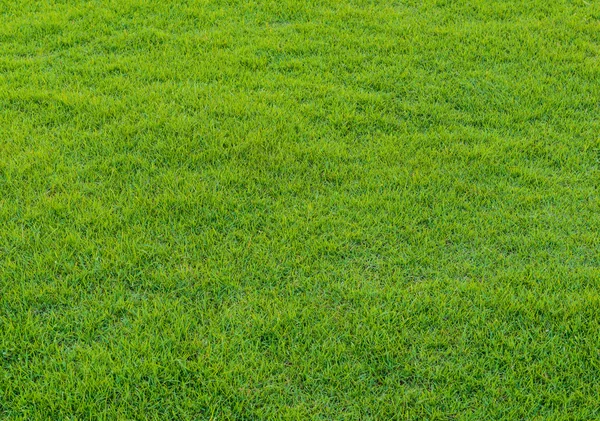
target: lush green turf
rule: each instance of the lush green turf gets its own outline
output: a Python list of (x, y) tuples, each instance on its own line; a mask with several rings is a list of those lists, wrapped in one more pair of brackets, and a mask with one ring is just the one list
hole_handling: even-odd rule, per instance
[(452, 1), (287, 0), (246, 2), (234, 0), (146, 1), (0, 1), (0, 419), (233, 419), (237, 420), (538, 419), (588, 420), (600, 417), (600, 3), (594, 0)]

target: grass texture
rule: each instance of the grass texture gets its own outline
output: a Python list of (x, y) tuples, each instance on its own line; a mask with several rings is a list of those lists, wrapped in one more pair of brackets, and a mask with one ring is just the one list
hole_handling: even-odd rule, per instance
[(13, 420), (589, 420), (600, 418), (600, 5), (596, 0), (451, 1), (287, 0), (194, 0), (34, 1), (0, 1), (0, 419)]

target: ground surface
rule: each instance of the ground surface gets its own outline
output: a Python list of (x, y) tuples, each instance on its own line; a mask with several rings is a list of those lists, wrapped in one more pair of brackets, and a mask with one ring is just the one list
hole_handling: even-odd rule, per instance
[(591, 419), (600, 417), (600, 110), (600, 3), (593, 1), (180, 1), (2, 1), (0, 12), (0, 419), (265, 419), (314, 420), (459, 419)]

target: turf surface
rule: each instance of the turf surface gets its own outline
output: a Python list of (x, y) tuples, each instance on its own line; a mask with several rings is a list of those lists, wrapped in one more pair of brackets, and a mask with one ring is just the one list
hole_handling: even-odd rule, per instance
[(594, 0), (436, 1), (167, 1), (124, 0), (116, 1), (0, 1), (0, 419), (16, 419), (447, 420), (600, 419), (600, 3)]

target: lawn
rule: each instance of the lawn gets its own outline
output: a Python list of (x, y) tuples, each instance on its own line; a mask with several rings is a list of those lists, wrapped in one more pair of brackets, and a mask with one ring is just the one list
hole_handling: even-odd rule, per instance
[(592, 420), (600, 417), (600, 1), (585, 0), (389, 0), (188, 0), (0, 1), (0, 420)]

